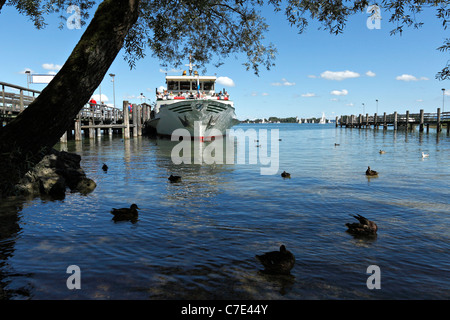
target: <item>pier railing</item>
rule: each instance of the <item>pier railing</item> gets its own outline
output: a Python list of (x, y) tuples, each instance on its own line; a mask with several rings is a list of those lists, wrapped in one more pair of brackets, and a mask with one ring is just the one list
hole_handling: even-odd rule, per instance
[[(96, 136), (100, 136), (102, 131), (107, 132), (111, 135), (113, 131), (120, 132), (124, 135), (124, 138), (136, 137), (142, 135), (142, 130), (146, 121), (150, 119), (151, 106), (145, 103), (139, 105), (135, 104), (131, 104), (127, 101), (123, 101), (122, 109), (117, 108), (101, 104), (92, 104), (88, 103), (83, 107), (75, 118), (73, 125), (61, 138), (61, 142), (66, 142), (68, 137), (73, 137), (77, 140), (81, 140), (83, 130), (86, 136), (93, 138)], [(41, 92), (37, 90), (31, 89), (8, 83), (0, 82), (1, 89), (0, 104), (0, 126), (5, 125), (24, 110), (38, 97)]]
[(439, 107), (436, 113), (424, 113), (424, 110), (420, 110), (420, 112), (411, 114), (408, 110), (405, 114), (400, 114), (397, 112), (390, 114), (377, 115), (376, 113), (373, 115), (366, 114), (366, 115), (359, 114), (358, 116), (352, 115), (342, 115), (340, 118), (336, 116), (336, 126), (355, 127), (360, 128), (373, 126), (375, 129), (382, 125), (385, 130), (389, 126), (393, 126), (395, 131), (399, 127), (403, 127), (407, 129), (412, 128), (416, 125), (419, 125), (419, 131), (423, 131), (425, 126), (428, 132), (430, 126), (436, 126), (438, 132), (442, 131), (442, 126), (446, 124), (447, 132), (448, 134), (450, 130), (450, 112), (441, 112)]
[(31, 104), (40, 93), (40, 91), (19, 86), (3, 82), (0, 82), (1, 88), (1, 96), (0, 100), (1, 104), (0, 113), (4, 115), (7, 114), (17, 114), (21, 112), (30, 104)]

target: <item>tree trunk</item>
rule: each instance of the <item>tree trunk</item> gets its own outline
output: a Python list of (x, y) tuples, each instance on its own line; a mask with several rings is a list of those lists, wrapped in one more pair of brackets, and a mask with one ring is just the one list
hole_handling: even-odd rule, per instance
[(0, 194), (4, 194), (6, 190), (5, 185), (10, 186), (18, 181), (28, 169), (41, 160), (46, 151), (57, 143), (62, 134), (70, 127), (78, 113), (89, 99), (104, 77), (106, 73), (122, 47), (126, 35), (137, 19), (139, 14), (139, 0), (104, 0), (99, 6), (91, 22), (63, 67), (32, 104), (22, 112), (19, 116), (6, 126), (0, 129)]

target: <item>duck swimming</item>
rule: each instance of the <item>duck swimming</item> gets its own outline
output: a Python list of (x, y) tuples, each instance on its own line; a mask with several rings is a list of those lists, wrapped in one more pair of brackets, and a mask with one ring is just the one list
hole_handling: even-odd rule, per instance
[(181, 180), (181, 176), (177, 176), (169, 175), (171, 176), (167, 179), (171, 182), (180, 182)]
[(114, 208), (111, 210), (111, 214), (113, 214), (113, 220), (116, 221), (120, 221), (129, 220), (134, 221), (132, 220), (137, 220), (138, 214), (138, 213), (137, 209), (141, 209), (135, 204), (131, 204), (130, 208), (122, 208), (118, 209)]
[(386, 152), (387, 151), (379, 150), (380, 155), (381, 154), (385, 154)]
[(358, 214), (359, 215), (353, 216), (353, 217), (357, 219), (360, 223), (346, 223), (347, 228), (349, 229), (346, 231), (354, 235), (367, 236), (376, 235), (378, 228), (375, 222), (371, 221), (364, 217)]
[(368, 169), (366, 171), (366, 175), (369, 176), (377, 176), (378, 174), (378, 172), (370, 169), (370, 166), (368, 166)]
[(262, 255), (256, 255), (256, 259), (263, 265), (265, 269), (264, 272), (271, 274), (290, 274), (290, 270), (294, 267), (295, 262), (295, 258), (293, 254), (289, 251), (288, 251), (284, 245), (280, 245), (280, 251), (274, 251), (265, 253)]
[(284, 171), (281, 173), (281, 177), (286, 178), (290, 178), (291, 177), (289, 172), (288, 174), (286, 171)]
[(422, 158), (424, 158), (429, 157), (429, 154), (424, 154), (426, 153), (422, 152)]
[(108, 167), (104, 162), (102, 167), (103, 171), (107, 172), (108, 168)]

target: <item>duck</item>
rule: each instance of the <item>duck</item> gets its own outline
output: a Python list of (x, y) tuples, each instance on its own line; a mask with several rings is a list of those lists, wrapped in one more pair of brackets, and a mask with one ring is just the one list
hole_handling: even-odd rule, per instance
[(358, 214), (353, 216), (355, 218), (360, 222), (358, 223), (346, 223), (347, 228), (348, 228), (347, 232), (348, 232), (355, 235), (365, 236), (376, 235), (377, 233), (378, 228), (376, 223)]
[(294, 267), (295, 261), (295, 257), (291, 252), (286, 249), (285, 245), (281, 244), (279, 251), (274, 251), (265, 253), (261, 255), (256, 255), (256, 259), (265, 267), (264, 272), (271, 274), (282, 274), (286, 275), (290, 274), (291, 269)]
[(132, 221), (137, 219), (138, 215), (138, 213), (137, 209), (141, 209), (135, 204), (131, 204), (130, 208), (122, 208), (118, 209), (114, 208), (111, 210), (111, 214), (114, 216), (113, 219), (115, 221), (132, 220)]
[(281, 174), (281, 177), (286, 178), (291, 178), (290, 173), (288, 173), (285, 171), (284, 170)]
[(422, 152), (422, 158), (424, 158), (429, 157), (429, 154), (424, 154), (426, 153)]
[(369, 176), (374, 176), (378, 175), (378, 172), (370, 169), (370, 166), (368, 166), (368, 169), (366, 171), (366, 175)]
[(102, 167), (103, 171), (107, 172), (108, 168), (108, 167), (104, 162)]
[(333, 144), (336, 146), (340, 146), (341, 145), (337, 143)]
[(178, 176), (170, 175), (168, 179), (170, 182), (180, 182), (181, 180), (181, 176)]
[(381, 154), (385, 154), (387, 152), (383, 150), (379, 150), (380, 155)]

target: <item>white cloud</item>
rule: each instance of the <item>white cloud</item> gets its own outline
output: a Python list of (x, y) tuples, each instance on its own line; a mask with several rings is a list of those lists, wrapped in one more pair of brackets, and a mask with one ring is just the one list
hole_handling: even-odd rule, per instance
[(57, 70), (59, 71), (62, 67), (61, 65), (53, 64), (49, 63), (46, 63), (42, 64), (42, 67), (47, 70)]
[(445, 95), (450, 96), (450, 90), (445, 90), (444, 93)]
[(346, 104), (347, 106), (352, 107), (355, 105), (352, 103), (348, 103), (350, 104)]
[(410, 81), (423, 81), (430, 80), (426, 77), (422, 77), (418, 78), (412, 75), (406, 74), (402, 74), (401, 76), (397, 76), (396, 79), (396, 80), (409, 82)]
[(317, 95), (314, 93), (306, 93), (301, 95), (303, 97), (314, 97)]
[(263, 95), (261, 96), (268, 96), (269, 94), (265, 92), (261, 94)]
[(161, 69), (160, 67), (159, 72), (162, 73), (181, 73), (183, 70), (176, 69), (174, 68), (167, 70)]
[(336, 98), (332, 98), (332, 99), (329, 100), (331, 101), (338, 101), (340, 100)]
[(321, 77), (328, 80), (335, 80), (339, 81), (350, 78), (355, 78), (360, 77), (360, 74), (352, 71), (347, 70), (345, 71), (337, 71), (339, 72), (326, 71), (322, 73), (321, 72)]
[(340, 91), (338, 90), (334, 90), (330, 92), (331, 95), (342, 96), (344, 96), (348, 94), (348, 91), (345, 89), (344, 89)]
[(374, 77), (377, 75), (375, 73), (369, 70), (369, 71), (366, 72), (366, 75), (369, 77)]
[(109, 101), (109, 99), (106, 95), (102, 94), (101, 95), (101, 99), (99, 94), (95, 94), (91, 97), (93, 97), (93, 99), (97, 101), (97, 103)]
[(315, 75), (308, 75), (308, 78), (317, 78), (317, 76)]
[(231, 78), (227, 77), (218, 77), (216, 80), (217, 83), (228, 87), (235, 87), (235, 83), (234, 82)]
[(284, 78), (281, 79), (282, 82), (275, 82), (270, 85), (275, 86), (293, 86), (296, 84), (293, 82), (286, 81), (288, 80)]

